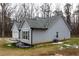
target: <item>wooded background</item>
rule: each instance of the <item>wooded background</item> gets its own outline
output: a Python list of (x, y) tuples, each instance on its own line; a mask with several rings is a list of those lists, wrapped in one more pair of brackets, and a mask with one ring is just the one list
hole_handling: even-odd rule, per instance
[(51, 3), (44, 3), (39, 5), (34, 3), (17, 3), (14, 5), (11, 3), (0, 3), (0, 37), (11, 37), (11, 30), (13, 22), (13, 20), (15, 20), (19, 22), (20, 22), (25, 18), (32, 19), (37, 18), (41, 18), (39, 17), (44, 18), (52, 17), (54, 15), (60, 15), (65, 16), (66, 20), (70, 27), (72, 29), (71, 34), (77, 36), (79, 35), (79, 4), (76, 5), (76, 7), (75, 11), (71, 12), (73, 8), (73, 5), (69, 3), (66, 3), (64, 7), (63, 6), (63, 10), (61, 10), (60, 6), (56, 5), (54, 12), (52, 6), (54, 5)]

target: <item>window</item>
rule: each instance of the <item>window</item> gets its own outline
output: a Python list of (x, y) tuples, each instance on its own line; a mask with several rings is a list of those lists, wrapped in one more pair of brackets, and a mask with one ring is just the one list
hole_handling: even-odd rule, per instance
[(28, 39), (29, 41), (29, 31), (23, 31), (22, 34), (22, 38), (24, 39)]

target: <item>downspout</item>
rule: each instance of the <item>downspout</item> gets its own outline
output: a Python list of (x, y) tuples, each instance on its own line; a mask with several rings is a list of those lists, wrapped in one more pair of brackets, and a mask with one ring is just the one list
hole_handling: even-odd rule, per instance
[(32, 28), (31, 30), (31, 47), (33, 42), (32, 41), (33, 41), (32, 38)]
[(19, 40), (20, 38), (20, 32), (21, 30), (19, 28)]

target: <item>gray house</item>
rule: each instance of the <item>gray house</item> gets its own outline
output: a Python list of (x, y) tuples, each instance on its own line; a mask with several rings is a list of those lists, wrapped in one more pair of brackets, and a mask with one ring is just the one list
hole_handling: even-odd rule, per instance
[(12, 30), (12, 40), (17, 41), (18, 40), (22, 42), (30, 44), (34, 44), (46, 42), (50, 42), (54, 40), (56, 38), (60, 39), (58, 40), (69, 39), (71, 35), (70, 36), (70, 31), (71, 31), (69, 26), (65, 20), (65, 18), (60, 15), (56, 16), (58, 15), (56, 15), (50, 18), (45, 18), (47, 19), (41, 18), (29, 19), (25, 19), (21, 22), (14, 21), (14, 23), (11, 30)]

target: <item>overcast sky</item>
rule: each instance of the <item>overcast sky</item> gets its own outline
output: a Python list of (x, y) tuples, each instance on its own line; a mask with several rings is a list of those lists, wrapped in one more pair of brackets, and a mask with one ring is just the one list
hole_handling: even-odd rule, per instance
[(79, 1), (79, 0), (0, 0), (0, 2), (13, 3), (32, 3), (30, 2), (34, 3), (32, 2), (37, 3), (42, 3), (46, 2), (53, 3), (78, 3)]

